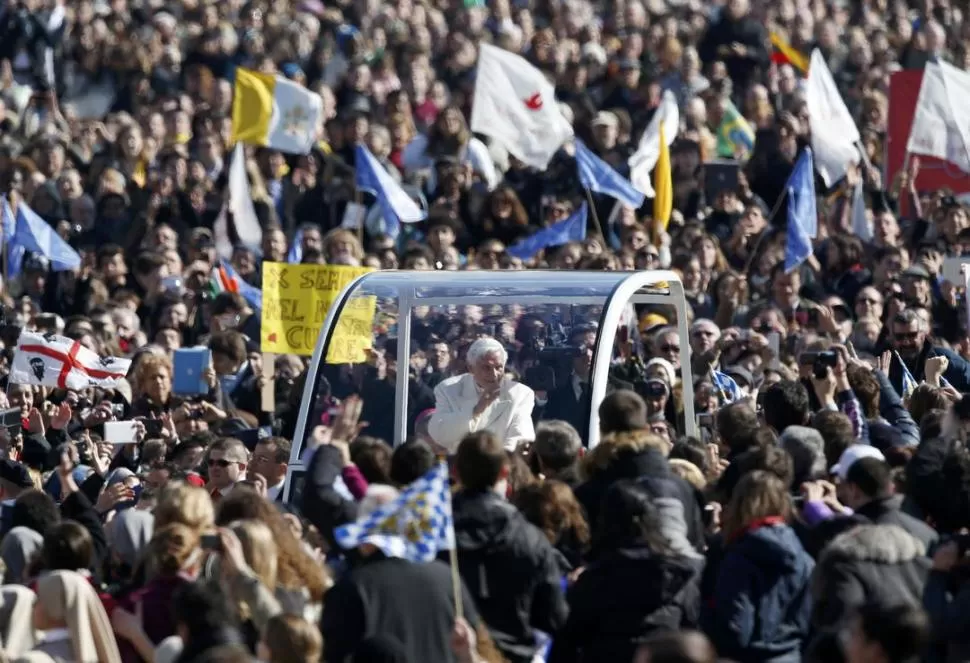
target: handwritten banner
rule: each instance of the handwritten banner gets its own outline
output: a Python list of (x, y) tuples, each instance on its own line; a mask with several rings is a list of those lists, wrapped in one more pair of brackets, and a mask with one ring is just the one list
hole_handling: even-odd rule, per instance
[[(263, 300), (261, 342), (262, 352), (311, 356), (327, 315), (334, 301), (343, 288), (370, 269), (335, 265), (297, 265), (267, 262), (263, 264)], [(361, 363), (366, 361), (366, 350), (371, 348), (373, 323), (377, 299), (373, 296), (358, 296), (347, 301), (333, 330), (327, 356), (327, 363)]]

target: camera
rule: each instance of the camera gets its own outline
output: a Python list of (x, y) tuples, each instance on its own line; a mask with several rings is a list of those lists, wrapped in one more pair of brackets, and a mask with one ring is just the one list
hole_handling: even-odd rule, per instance
[(813, 362), (813, 374), (816, 379), (824, 379), (827, 375), (829, 369), (834, 369), (838, 363), (838, 352), (830, 350), (828, 351), (822, 351), (818, 352)]

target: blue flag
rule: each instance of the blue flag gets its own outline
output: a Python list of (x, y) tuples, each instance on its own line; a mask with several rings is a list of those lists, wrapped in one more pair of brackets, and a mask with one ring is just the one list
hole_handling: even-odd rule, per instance
[(23, 250), (38, 254), (49, 260), (53, 271), (64, 271), (78, 269), (81, 264), (81, 257), (67, 242), (60, 237), (50, 225), (39, 216), (22, 201), (18, 206), (15, 231), (9, 242), (9, 247), (22, 247)]
[(396, 499), (379, 507), (373, 512), (353, 523), (336, 528), (334, 534), (337, 543), (344, 549), (352, 549), (368, 542), (381, 550), (386, 556), (416, 562), (429, 562), (434, 560), (440, 550), (448, 550), (454, 547), (453, 523), (447, 463), (439, 463), (436, 467), (406, 487)]
[(722, 372), (716, 370), (712, 370), (712, 380), (722, 399), (727, 403), (732, 403), (741, 399), (743, 395), (740, 388), (734, 379), (730, 376)]
[(512, 256), (527, 261), (543, 249), (558, 246), (575, 241), (582, 241), (586, 239), (587, 217), (587, 205), (585, 201), (575, 212), (566, 219), (539, 231), (508, 248), (507, 253)]
[(645, 198), (644, 194), (635, 188), (630, 181), (622, 176), (608, 164), (587, 148), (583, 142), (577, 138), (574, 142), (576, 150), (575, 154), (579, 178), (583, 186), (588, 190), (610, 196), (635, 209), (642, 206)]
[(376, 196), (382, 211), (382, 215), (387, 225), (387, 233), (394, 238), (400, 233), (399, 223), (417, 223), (427, 216), (422, 209), (387, 172), (381, 164), (363, 144), (357, 144), (356, 149), (356, 185), (358, 189), (369, 192)]
[(787, 185), (788, 201), (788, 216), (785, 261), (785, 272), (790, 273), (813, 254), (812, 239), (817, 235), (817, 215), (812, 151), (807, 147), (796, 163)]
[(229, 262), (221, 259), (220, 264), (225, 271), (227, 276), (236, 284), (239, 293), (256, 311), (261, 311), (262, 307), (262, 291), (249, 284), (237, 274)]
[(302, 263), (303, 255), (303, 249), (302, 245), (303, 237), (303, 229), (299, 227), (293, 238), (287, 256), (287, 262), (291, 264), (298, 264)]

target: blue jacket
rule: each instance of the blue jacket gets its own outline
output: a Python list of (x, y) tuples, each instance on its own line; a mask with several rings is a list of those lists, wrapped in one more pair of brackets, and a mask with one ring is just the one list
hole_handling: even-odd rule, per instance
[(720, 655), (749, 663), (800, 663), (802, 645), (809, 633), (811, 618), (810, 578), (815, 564), (802, 546), (793, 530), (783, 523), (757, 527), (743, 534), (727, 547), (716, 581), (713, 604), (704, 613), (705, 632), (709, 634)]
[[(906, 365), (916, 382), (921, 383), (925, 378), (924, 366), (927, 359), (934, 356), (945, 356), (949, 361), (948, 367), (943, 376), (957, 391), (964, 392), (970, 391), (970, 364), (956, 353), (946, 348), (936, 347), (927, 342), (920, 354), (914, 361), (905, 361)], [(895, 355), (890, 365), (889, 376), (891, 383), (898, 394), (903, 395), (903, 369)]]

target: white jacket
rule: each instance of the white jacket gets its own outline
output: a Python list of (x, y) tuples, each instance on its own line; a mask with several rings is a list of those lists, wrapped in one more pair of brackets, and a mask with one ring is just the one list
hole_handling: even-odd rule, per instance
[(513, 451), (522, 440), (533, 441), (535, 437), (532, 415), (535, 400), (533, 390), (522, 384), (509, 380), (503, 383), (499, 398), (494, 402), (473, 422), (473, 412), (480, 398), (472, 375), (467, 373), (441, 381), (435, 389), (435, 411), (429, 423), (429, 433), (432, 439), (451, 454), (455, 453), (462, 438), (469, 433), (488, 430), (502, 439), (507, 450)]

